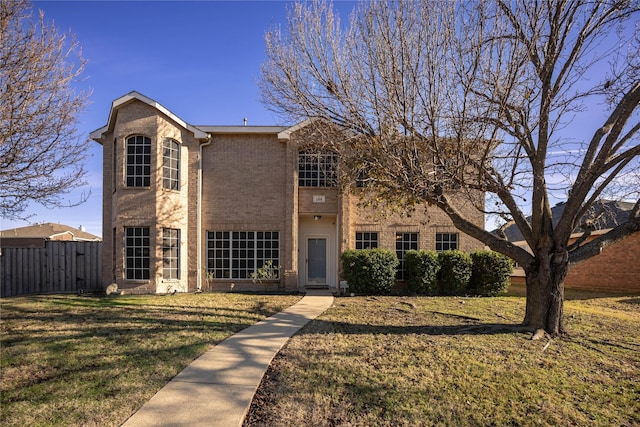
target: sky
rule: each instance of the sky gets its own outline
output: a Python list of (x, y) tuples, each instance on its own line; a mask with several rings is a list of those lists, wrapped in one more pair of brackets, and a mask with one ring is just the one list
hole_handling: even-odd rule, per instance
[[(277, 125), (282, 123), (260, 103), (257, 83), (265, 56), (264, 34), (276, 25), (285, 23), (289, 2), (281, 1), (58, 1), (32, 1), (35, 9), (42, 9), (47, 21), (52, 19), (59, 32), (73, 32), (82, 49), (82, 56), (89, 61), (83, 73), (83, 80), (76, 85), (77, 90), (91, 91), (89, 107), (80, 115), (79, 131), (85, 136), (106, 124), (112, 101), (134, 90), (158, 102), (190, 124), (199, 125), (242, 125), (245, 117), (250, 125)], [(68, 194), (69, 202), (77, 202), (83, 193), (89, 195), (88, 200), (79, 206), (49, 210), (33, 202), (25, 214), (32, 216), (26, 221), (11, 221), (0, 217), (0, 229), (9, 229), (44, 222), (60, 223), (78, 228), (82, 226), (92, 234), (102, 236), (102, 146), (92, 141), (86, 165), (88, 185)], [(342, 2), (341, 7), (348, 7), (351, 2)]]

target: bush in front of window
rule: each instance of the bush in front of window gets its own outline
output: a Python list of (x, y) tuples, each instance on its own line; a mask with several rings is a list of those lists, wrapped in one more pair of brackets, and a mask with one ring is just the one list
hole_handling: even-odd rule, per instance
[(395, 283), (396, 270), (399, 263), (395, 252), (387, 249), (365, 249), (363, 250), (349, 250), (342, 253), (341, 258), (343, 269), (342, 276), (348, 283), (349, 288), (351, 292), (366, 294), (374, 294), (378, 295), (387, 294), (391, 291)]
[(411, 293), (427, 295), (434, 295), (437, 290), (437, 276), (440, 266), (437, 252), (430, 250), (409, 250), (404, 255), (404, 262), (408, 277), (407, 282), (408, 291)]
[(475, 295), (484, 296), (496, 296), (507, 290), (510, 283), (510, 277), (513, 271), (514, 264), (512, 260), (508, 257), (499, 253), (487, 250), (479, 250), (470, 254), (473, 263), (470, 284), (470, 292)]
[(472, 260), (470, 255), (459, 250), (450, 250), (438, 253), (438, 258), (440, 266), (440, 270), (438, 273), (438, 290), (441, 295), (452, 295), (456, 296), (467, 295), (469, 292), (469, 286), (472, 270)]

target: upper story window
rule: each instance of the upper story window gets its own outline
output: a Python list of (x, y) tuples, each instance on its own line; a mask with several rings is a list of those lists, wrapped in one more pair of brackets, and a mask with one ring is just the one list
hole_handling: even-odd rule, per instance
[(298, 170), (299, 184), (300, 187), (337, 187), (337, 167), (338, 161), (337, 154), (330, 152), (319, 152), (308, 150), (299, 152)]
[(180, 175), (179, 171), (180, 151), (180, 146), (178, 142), (172, 139), (163, 139), (163, 188), (173, 190), (180, 190)]
[(127, 153), (126, 162), (126, 187), (150, 187), (151, 157), (151, 142), (150, 138), (140, 135), (128, 137), (126, 144)]

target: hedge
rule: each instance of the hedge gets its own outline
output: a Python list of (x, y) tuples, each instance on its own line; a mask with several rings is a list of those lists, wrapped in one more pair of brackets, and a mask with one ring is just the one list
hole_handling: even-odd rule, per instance
[(438, 258), (440, 265), (440, 270), (438, 274), (438, 290), (441, 295), (467, 295), (469, 292), (469, 283), (472, 271), (472, 261), (470, 255), (459, 250), (451, 250), (438, 253)]
[(505, 291), (508, 287), (510, 282), (510, 278), (514, 265), (513, 261), (508, 257), (499, 253), (487, 250), (478, 250), (470, 254), (473, 263), (470, 284), (470, 290), (472, 294), (482, 296), (496, 296)]
[(418, 251), (414, 250), (409, 250), (404, 255), (404, 262), (408, 277), (407, 282), (407, 288), (410, 293), (432, 295), (436, 293), (437, 289), (437, 276), (440, 266), (438, 259), (438, 253), (434, 251), (422, 250)]
[(365, 249), (363, 250), (349, 250), (344, 252), (341, 256), (343, 268), (342, 276), (348, 283), (350, 291), (358, 293), (371, 294), (389, 294), (395, 283), (396, 270), (399, 263), (395, 252), (387, 249)]

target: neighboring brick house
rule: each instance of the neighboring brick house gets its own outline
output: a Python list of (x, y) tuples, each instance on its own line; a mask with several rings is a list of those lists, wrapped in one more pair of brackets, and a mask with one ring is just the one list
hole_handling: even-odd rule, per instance
[[(576, 289), (615, 292), (640, 292), (640, 232), (636, 232), (621, 241), (603, 249), (600, 254), (579, 263), (571, 267), (565, 279), (565, 287), (569, 289)], [(596, 203), (593, 208), (585, 216), (581, 222), (583, 224), (587, 222), (595, 229), (585, 243), (590, 241), (607, 232), (612, 228), (625, 221), (634, 203), (603, 200)], [(516, 226), (508, 226), (504, 231), (507, 238), (523, 248), (528, 249), (526, 242), (522, 240), (522, 236)], [(524, 284), (525, 280), (523, 268), (518, 267), (513, 270), (512, 283)], [(559, 203), (551, 209), (555, 225), (561, 216), (565, 203)], [(583, 233), (577, 232), (569, 239), (569, 245), (580, 237)]]
[[(337, 288), (339, 281), (339, 256), (345, 249), (371, 247), (395, 249), (400, 256), (408, 249), (457, 248), (467, 252), (483, 246), (477, 240), (458, 232), (446, 215), (433, 206), (417, 210), (410, 216), (395, 215), (382, 218), (374, 216), (375, 210), (361, 207), (354, 192), (340, 191), (336, 184), (338, 157), (328, 152), (301, 151), (305, 123), (291, 127), (269, 126), (196, 126), (189, 124), (155, 101), (134, 91), (113, 102), (107, 125), (91, 133), (91, 138), (103, 145), (103, 282), (134, 292), (157, 292), (206, 290), (253, 289), (294, 291), (312, 287)], [(250, 275), (269, 261), (278, 268), (277, 279), (254, 283)], [(484, 226), (484, 215), (467, 203), (468, 216), (479, 226)], [(481, 204), (484, 196), (479, 192), (478, 200)]]
[(83, 227), (75, 228), (66, 225), (53, 223), (40, 223), (34, 225), (4, 230), (0, 231), (0, 248), (44, 248), (46, 241), (100, 241), (101, 238), (85, 231)]

